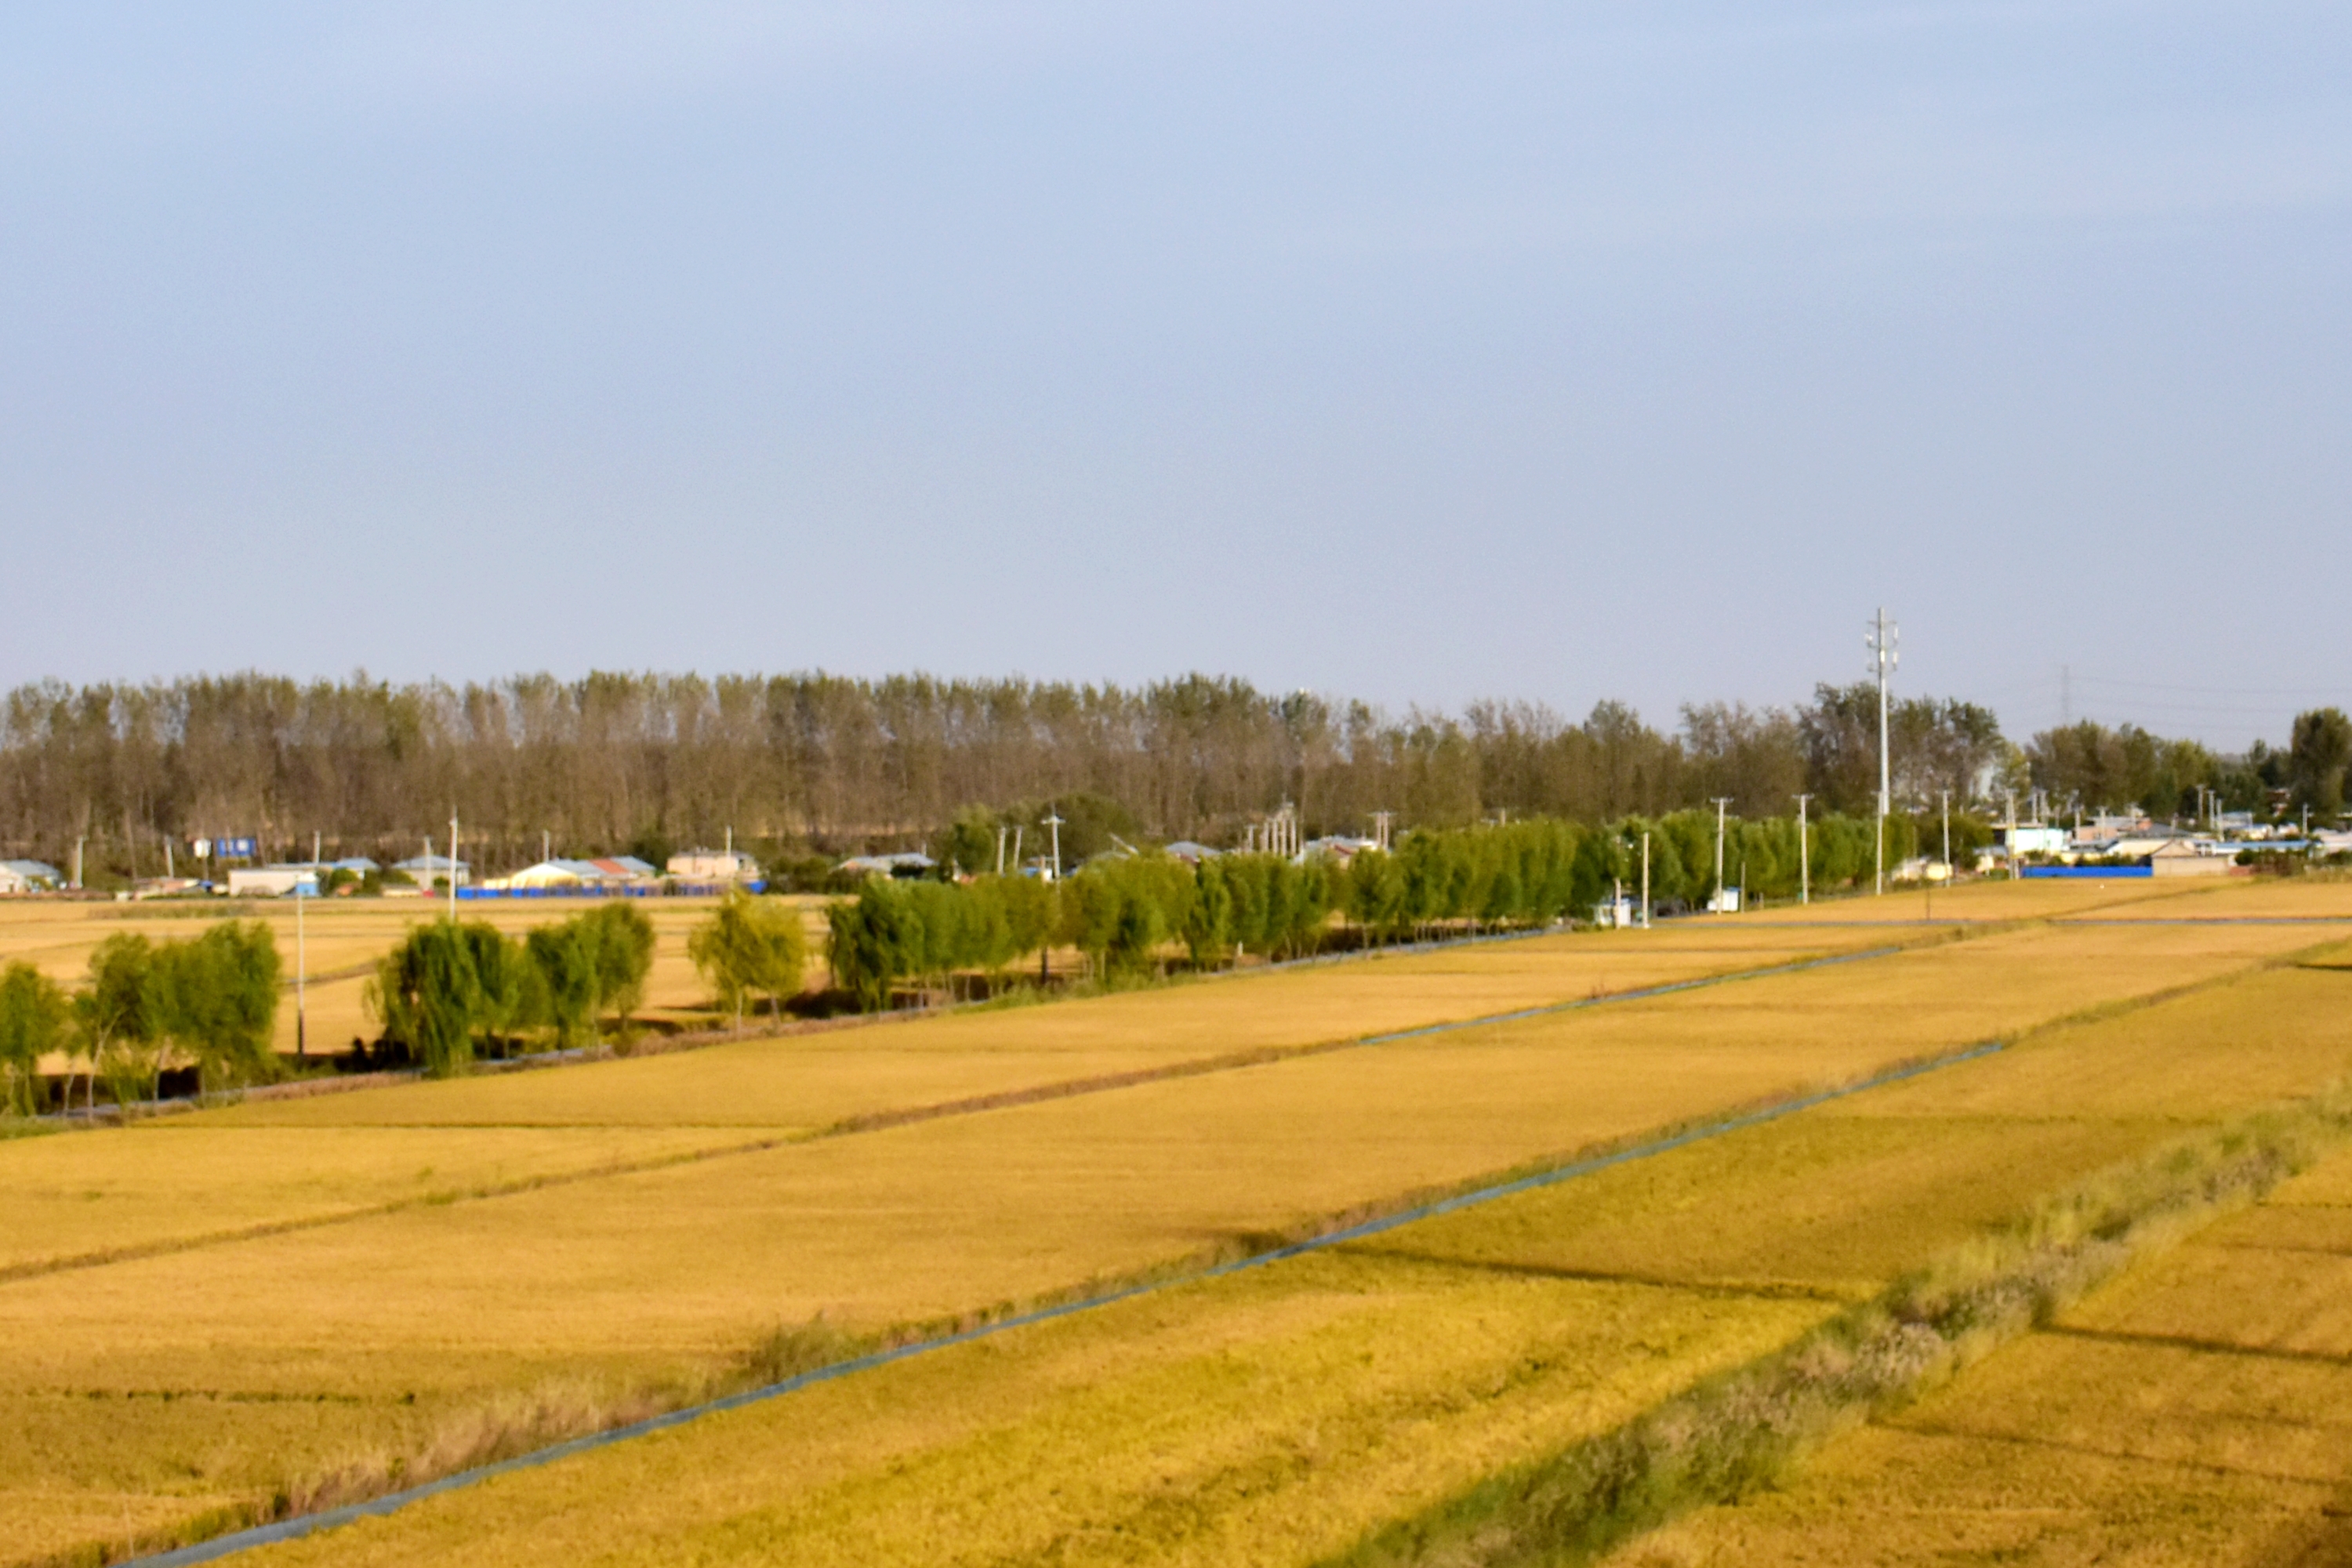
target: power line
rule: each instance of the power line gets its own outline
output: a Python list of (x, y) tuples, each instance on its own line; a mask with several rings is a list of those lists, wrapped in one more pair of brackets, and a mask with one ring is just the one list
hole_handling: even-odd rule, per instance
[(2194, 685), (2086, 675), (2073, 678), (2090, 684), (2143, 689), (2223, 696), (2267, 696), (2294, 699), (2347, 695), (2347, 688), (2343, 685), (2322, 688), (2266, 688)]

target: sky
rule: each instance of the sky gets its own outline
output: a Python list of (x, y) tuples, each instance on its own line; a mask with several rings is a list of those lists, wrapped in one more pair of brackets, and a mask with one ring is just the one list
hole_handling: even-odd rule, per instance
[(17, 4), (0, 8), (0, 680), (142, 679), (229, 669), (461, 680), (535, 669), (801, 670), (1144, 681), (1199, 670), (1405, 706), (1526, 699), (1575, 716), (1615, 698), (1667, 724), (1683, 701), (1787, 703), (1867, 673), (1864, 623), (1882, 605), (1901, 626), (1896, 689), (1986, 701), (2014, 736), (2086, 715), (2240, 746), (2319, 702), (2351, 704), (2352, 9), (2316, 4), (1388, 4), (514, 3)]

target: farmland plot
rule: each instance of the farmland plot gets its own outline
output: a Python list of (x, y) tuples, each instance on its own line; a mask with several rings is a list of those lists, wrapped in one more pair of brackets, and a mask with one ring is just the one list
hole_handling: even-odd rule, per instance
[[(1224, 1250), (1339, 1213), (1803, 1089), (2271, 963), (2315, 937), (2307, 928), (2091, 928), (2007, 931), (1853, 964), (794, 1145), (715, 1152), (636, 1070), (725, 1059), (721, 1052), (266, 1106), (155, 1124), (118, 1140), (251, 1134), (307, 1139), (274, 1189), (294, 1199), (345, 1134), (359, 1185), (388, 1134), (442, 1138), (450, 1150), (514, 1133), (656, 1132), (709, 1158), (409, 1206), (278, 1234), (218, 1237), (201, 1204), (128, 1203), (132, 1223), (75, 1231), (68, 1179), (48, 1188), (59, 1236), (0, 1295), (0, 1418), (48, 1462), (0, 1497), (0, 1552), (24, 1556), (106, 1539), (89, 1521), (151, 1531), (337, 1470), (454, 1461), (509, 1437), (677, 1398), (717, 1376), (761, 1334), (823, 1316), (850, 1333), (968, 1312)], [(1301, 1033), (1318, 989), (1340, 1016), (1428, 1015), (1433, 995), (1539, 994), (1535, 942), (857, 1032), (921, 1043), (957, 1028), (1011, 1051), (1030, 1026), (1065, 1059), (1123, 1025), (1115, 1050), (1153, 1050), (1150, 1003), (1176, 1016), (1206, 998), (1226, 1010), (1219, 1023), (1171, 1025), (1180, 1052), (1257, 1026)], [(2071, 1118), (2036, 1083), (2027, 1104), (1959, 1118), (1984, 1148), (1955, 1207), (1952, 1171), (1917, 1165), (1918, 1134), (1877, 1132), (1873, 1160), (1914, 1163), (1915, 1180), (1876, 1182), (1965, 1225), (1995, 1216), (1972, 1207), (2128, 1149), (2244, 1086), (2145, 1064), (2137, 1078), (2175, 1083), (2179, 1103)], [(1853, 1238), (1843, 1179), (1797, 1184), (1811, 1233), (1845, 1235), (1843, 1271), (1804, 1279), (1791, 1319), (1769, 1205), (1709, 1254), (1708, 1300), (1762, 1286), (1767, 1339), (1884, 1277), (1884, 1258)], [(369, 1105), (438, 1091), (505, 1095), (503, 1121), (369, 1114)], [(175, 1251), (42, 1273), (37, 1258), (87, 1257), (134, 1233), (187, 1243)], [(708, 1079), (716, 1100), (764, 1101), (778, 1126), (798, 1100), (782, 1073), (764, 1090), (744, 1055), (746, 1092)], [(1434, 1321), (1426, 1261), (1350, 1259), (1423, 1273), (1399, 1284), (1398, 1323)], [(2301, 1025), (2284, 1025), (2268, 1082), (2307, 1079), (2315, 1049)], [(1662, 1237), (1653, 1216), (1613, 1283), (1650, 1288)], [(1431, 1487), (1477, 1471), (1490, 1453), (1427, 1454)], [(1694, 1367), (1749, 1352), (1748, 1338), (1689, 1337)], [(572, 1096), (561, 1126), (531, 1122), (522, 1089)], [(1934, 1226), (1903, 1214), (1864, 1217), (1906, 1247)], [(1744, 931), (1733, 921), (1646, 935), (1700, 943)], [(1695, 1188), (1674, 1199), (1675, 1225), (1724, 1205)], [(32, 1141), (17, 1150), (103, 1145), (109, 1134)], [(1642, 934), (1620, 932), (1592, 950), (1641, 954)], [(548, 1146), (536, 1158), (592, 1160), (604, 1148)], [(2134, 1071), (2122, 1058), (2090, 1071), (2094, 1087)], [(2156, 1042), (2162, 1063), (2202, 1061), (2201, 1052)], [(1367, 1276), (1338, 1287), (1348, 1297), (1391, 1288)], [(1282, 1009), (1240, 1003), (1302, 987)], [(1554, 1284), (1592, 1284), (1568, 1260)], [(1449, 966), (1505, 954), (1485, 973)], [(1481, 1264), (1466, 1279), (1521, 1278)], [(2311, 981), (2301, 970), (2244, 984)], [(1331, 1517), (1362, 1522), (1360, 1498)]]
[[(2040, 1194), (2286, 1092), (2310, 1092), (2352, 1070), (2352, 1018), (2340, 973), (2301, 969), (2263, 973), (2137, 1011), (2045, 1032), (2006, 1052), (1580, 1179), (1250, 1272), (1192, 1284), (947, 1350), (416, 1505), (400, 1515), (254, 1555), (254, 1563), (418, 1564), (458, 1553), (492, 1565), (884, 1562), (1236, 1564), (1342, 1561), (1399, 1517), (1443, 1514), (1483, 1479), (1594, 1436), (1711, 1372), (1786, 1343), (1844, 1304), (2030, 1205)], [(1876, 1538), (1878, 1555), (1804, 1556), (1815, 1520), (1771, 1538), (1796, 1562), (1917, 1562), (1950, 1537)], [(2263, 1069), (2251, 1086), (2210, 1073), (2201, 1058), (2242, 1043), (2232, 1020), (2258, 1019), (2245, 1044)], [(2340, 1435), (2338, 1418), (2309, 1400), (2294, 1407), (2321, 1415), (2304, 1460)], [(2168, 1335), (2205, 1331), (2168, 1301), (2153, 1319)], [(2309, 1289), (2276, 1312), (2312, 1336)], [(2052, 1084), (2101, 1088), (2081, 1106), (2053, 1106)], [(1769, 1561), (1741, 1536), (1715, 1562)], [(1861, 1510), (1875, 1480), (1841, 1493)]]
[(1834, 1445), (1787, 1489), (1705, 1512), (1622, 1554), (1624, 1568), (1767, 1563), (1843, 1565), (1926, 1560), (1958, 1564), (2127, 1563), (2166, 1568), (2235, 1563), (2324, 1564), (2352, 1560), (2352, 1154), (2339, 1155), (2089, 1300), (1925, 1400)]
[(691, 1053), (242, 1105), (156, 1121), (100, 1137), (0, 1145), (0, 1189), (12, 1194), (12, 1223), (0, 1236), (0, 1274), (428, 1201), (484, 1194), (591, 1173), (655, 1168), (690, 1155), (801, 1141), (859, 1118), (902, 1116), (946, 1104), (1335, 1044), (1374, 1030), (1426, 1026), (1483, 1009), (1538, 1007), (1853, 949), (1868, 939), (1687, 929), (1655, 934), (1664, 940), (1544, 938), (1026, 1008), (952, 1015), (915, 1024), (726, 1044)]

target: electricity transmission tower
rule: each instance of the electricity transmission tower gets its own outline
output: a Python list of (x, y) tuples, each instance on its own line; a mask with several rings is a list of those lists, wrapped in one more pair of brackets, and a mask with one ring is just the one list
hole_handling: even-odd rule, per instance
[(1878, 743), (1879, 784), (1876, 817), (1874, 890), (1881, 895), (1885, 891), (1885, 820), (1891, 810), (1891, 778), (1888, 744), (1889, 719), (1888, 679), (1898, 660), (1899, 630), (1881, 606), (1865, 638), (1865, 646), (1871, 650), (1878, 700)]

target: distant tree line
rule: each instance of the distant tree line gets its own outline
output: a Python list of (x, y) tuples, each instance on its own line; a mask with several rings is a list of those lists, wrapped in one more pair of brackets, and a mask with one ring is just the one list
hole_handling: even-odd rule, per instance
[[(331, 854), (406, 858), (457, 812), (476, 867), (491, 871), (537, 859), (543, 841), (562, 855), (635, 851), (651, 859), (727, 831), (772, 859), (926, 843), (969, 805), (1023, 814), (1025, 855), (1044, 853), (1045, 806), (1097, 801), (1090, 853), (1116, 832), (1234, 843), (1242, 824), (1292, 801), (1312, 831), (1359, 831), (1378, 810), (1410, 826), (1460, 827), (1501, 814), (1595, 823), (1669, 813), (1725, 795), (1748, 817), (1780, 813), (1804, 790), (1828, 813), (1866, 811), (1875, 793), (1876, 700), (1870, 687), (1825, 688), (1795, 710), (1691, 705), (1670, 733), (1609, 702), (1575, 724), (1539, 706), (1481, 701), (1456, 714), (1387, 714), (1361, 702), (1263, 693), (1242, 681), (1197, 676), (1131, 689), (1040, 681), (596, 674), (573, 682), (539, 674), (484, 684), (295, 681), (255, 673), (131, 685), (27, 684), (0, 700), (0, 847), (64, 865), (81, 838), (89, 881), (161, 873), (165, 840), (253, 833), (268, 858), (307, 856), (315, 833)], [(1990, 711), (1964, 702), (1910, 697), (1895, 704), (1892, 751), (1899, 798), (1920, 803), (1949, 789), (1958, 800), (2010, 755)]]
[(2061, 809), (2074, 804), (2087, 811), (2110, 811), (2137, 806), (2163, 819), (2194, 815), (2200, 788), (2218, 796), (2222, 809), (2265, 816), (2309, 810), (2321, 822), (2334, 821), (2346, 809), (2347, 765), (2352, 765), (2352, 721), (2338, 708), (2306, 710), (2294, 719), (2287, 745), (2277, 749), (2258, 739), (2242, 756), (2220, 756), (2195, 741), (2164, 739), (2130, 723), (2113, 728), (2087, 720), (2038, 733), (2024, 750), (2030, 782)]

